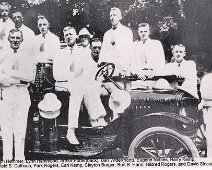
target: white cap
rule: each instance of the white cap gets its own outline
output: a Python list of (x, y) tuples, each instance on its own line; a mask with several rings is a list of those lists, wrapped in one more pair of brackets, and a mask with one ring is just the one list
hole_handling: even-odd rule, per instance
[(84, 35), (85, 36), (89, 36), (90, 39), (91, 37), (92, 39), (93, 35), (91, 35), (89, 31), (88, 32), (87, 28), (84, 28), (79, 31), (79, 36), (78, 34), (79, 37)]
[(153, 87), (155, 89), (162, 90), (166, 89), (164, 90), (172, 90), (172, 88), (169, 83), (166, 79), (160, 78), (161, 79), (157, 80)]
[(109, 99), (109, 106), (111, 110), (115, 113), (123, 113), (126, 108), (130, 106), (131, 102), (131, 97), (129, 93), (127, 91), (123, 90), (116, 90), (112, 92)]
[(58, 100), (56, 95), (52, 93), (46, 93), (43, 100), (38, 104), (38, 107), (40, 111), (40, 115), (45, 118), (47, 119), (51, 119), (55, 118), (60, 115), (61, 102)]

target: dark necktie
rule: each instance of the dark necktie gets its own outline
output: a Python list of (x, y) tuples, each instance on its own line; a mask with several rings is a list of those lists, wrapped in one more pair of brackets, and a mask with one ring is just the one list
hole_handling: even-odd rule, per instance
[(180, 67), (180, 63), (178, 63), (178, 67)]

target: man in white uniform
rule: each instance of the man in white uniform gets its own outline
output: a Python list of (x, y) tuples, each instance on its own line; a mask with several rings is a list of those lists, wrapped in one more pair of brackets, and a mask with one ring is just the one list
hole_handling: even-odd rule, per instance
[(173, 88), (181, 89), (186, 91), (192, 95), (196, 98), (199, 98), (197, 92), (197, 74), (196, 65), (194, 61), (190, 60), (185, 60), (184, 58), (186, 55), (186, 51), (185, 46), (181, 44), (178, 44), (174, 46), (172, 51), (174, 60), (174, 61), (175, 62), (166, 64), (166, 70), (167, 74), (172, 75), (176, 75), (176, 76), (181, 78), (185, 78), (184, 83), (183, 81), (182, 85), (179, 85), (175, 83), (171, 84)]
[(35, 37), (35, 42), (36, 56), (38, 60), (38, 62), (43, 63), (52, 63), (52, 61), (56, 52), (60, 49), (60, 41), (58, 37), (49, 30), (50, 26), (50, 24), (46, 17), (42, 16), (38, 16), (38, 26), (40, 33), (40, 34)]
[(11, 49), (6, 51), (1, 55), (0, 64), (0, 88), (1, 92), (0, 109), (0, 124), (2, 133), (3, 147), (3, 160), (13, 160), (13, 141), (14, 139), (15, 155), (15, 160), (25, 160), (24, 152), (25, 136), (27, 124), (28, 111), (30, 106), (30, 98), (29, 93), (27, 88), (29, 84), (34, 78), (35, 65), (34, 58), (26, 53), (19, 51), (19, 46), (23, 40), (23, 36), (21, 31), (16, 29), (10, 30), (8, 41), (9, 39)]
[(29, 28), (23, 24), (23, 16), (21, 12), (22, 11), (16, 10), (14, 11), (12, 11), (12, 17), (11, 17), (12, 19), (15, 24), (15, 28), (21, 30), (23, 34), (23, 41), (21, 46), (25, 53), (29, 53), (27, 54), (34, 56), (34, 48), (33, 50), (34, 46), (34, 43), (35, 35), (33, 31)]
[(160, 41), (149, 38), (150, 32), (150, 28), (149, 24), (145, 23), (141, 23), (138, 27), (138, 34), (141, 40), (134, 42), (134, 46), (133, 50), (132, 50), (134, 54), (134, 58), (132, 58), (131, 68), (131, 72), (134, 74), (138, 75), (138, 77), (143, 76), (144, 72), (143, 69), (149, 69), (153, 70), (153, 74), (160, 70), (161, 68), (165, 67), (165, 57), (163, 47)]
[(90, 62), (93, 62), (91, 56), (82, 56), (80, 48), (76, 44), (76, 36), (77, 38), (76, 30), (72, 27), (64, 27), (64, 39), (67, 44), (66, 48), (60, 50), (57, 54), (54, 59), (53, 66), (53, 74), (56, 81), (56, 87), (62, 87), (61, 90), (67, 88), (71, 93), (69, 105), (69, 109), (68, 130), (67, 137), (68, 141), (72, 144), (79, 144), (79, 143), (75, 135), (75, 129), (78, 128), (78, 122), (79, 114), (81, 103), (83, 98), (90, 117), (91, 124), (94, 128), (94, 126), (105, 126), (106, 122), (104, 120), (104, 116), (107, 114), (101, 102), (100, 95), (100, 84), (94, 80), (91, 75), (90, 68)]
[[(38, 26), (40, 33), (40, 34), (35, 37), (35, 43), (34, 47), (35, 51), (35, 56), (38, 62), (37, 67), (35, 82), (35, 91), (37, 94), (33, 96), (36, 96), (36, 100), (41, 100), (39, 99), (43, 96), (39, 96), (43, 93), (44, 93), (45, 89), (53, 89), (53, 85), (51, 84), (54, 84), (52, 72), (52, 64), (54, 56), (59, 50), (60, 48), (60, 42), (58, 37), (49, 30), (50, 26), (50, 24), (46, 17), (45, 17), (41, 15), (39, 16), (38, 17)], [(48, 77), (48, 80), (45, 79)]]
[(113, 7), (115, 8), (111, 8), (110, 13), (110, 19), (112, 26), (112, 28), (106, 32), (105, 33), (103, 39), (102, 49), (100, 54), (99, 63), (106, 62), (114, 63), (116, 67), (114, 74), (114, 76), (125, 75), (129, 74), (129, 69), (131, 58), (131, 50), (133, 42), (133, 34), (130, 28), (129, 28), (125, 26), (120, 23), (122, 16), (121, 12), (119, 8)]
[(13, 29), (14, 28), (14, 24), (12, 20), (9, 17), (10, 12), (11, 8), (11, 5), (7, 2), (1, 2), (0, 5), (0, 12), (1, 16), (0, 21), (0, 49), (9, 47), (9, 44), (7, 39), (9, 34), (9, 31)]

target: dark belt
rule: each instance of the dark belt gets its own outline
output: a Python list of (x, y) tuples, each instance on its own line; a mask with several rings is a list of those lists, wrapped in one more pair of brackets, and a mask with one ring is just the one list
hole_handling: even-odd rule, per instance
[(28, 83), (28, 82), (20, 80), (20, 84), (22, 84), (27, 85)]
[(59, 83), (65, 82), (69, 82), (66, 80), (62, 81), (55, 81)]

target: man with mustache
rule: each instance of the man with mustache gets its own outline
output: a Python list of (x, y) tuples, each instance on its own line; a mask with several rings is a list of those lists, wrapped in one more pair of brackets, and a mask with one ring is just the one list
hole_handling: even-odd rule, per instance
[(5, 48), (7, 47), (9, 43), (8, 44), (7, 38), (9, 34), (9, 31), (14, 28), (14, 24), (10, 18), (9, 17), (10, 12), (11, 8), (11, 5), (7, 2), (1, 2), (0, 5), (0, 12), (1, 16), (0, 21), (0, 49)]
[[(27, 123), (28, 111), (31, 103), (29, 94), (28, 89), (29, 83), (33, 82), (34, 78), (35, 68), (35, 62), (33, 57), (24, 52), (24, 50), (20, 50), (23, 39), (23, 35), (21, 31), (16, 29), (12, 29), (9, 33), (8, 41), (10, 42), (10, 49), (7, 49), (4, 54), (1, 53), (0, 66), (0, 92), (1, 90), (0, 99), (0, 122), (3, 144), (3, 160), (12, 160), (14, 155), (14, 160), (25, 160), (24, 149), (25, 142), (25, 138)], [(14, 142), (14, 149), (15, 153), (13, 153), (13, 140)]]

